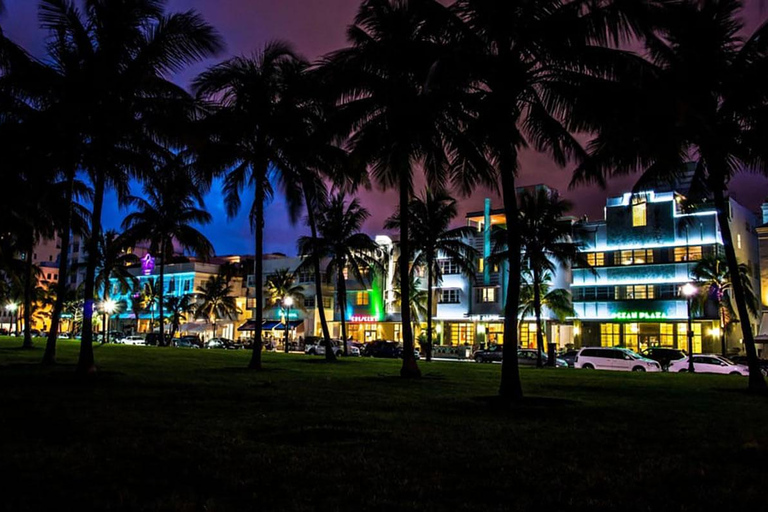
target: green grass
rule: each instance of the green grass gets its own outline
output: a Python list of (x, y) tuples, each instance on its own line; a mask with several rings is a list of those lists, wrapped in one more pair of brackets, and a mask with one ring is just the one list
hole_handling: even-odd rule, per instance
[(308, 510), (630, 510), (736, 510), (745, 506), (764, 511), (768, 497), (768, 400), (743, 394), (746, 381), (740, 377), (667, 374), (621, 374), (567, 370), (522, 370), (523, 383), (528, 396), (548, 398), (529, 401), (511, 411), (494, 411), (487, 402), (497, 389), (501, 366), (440, 362), (420, 365), (426, 377), (416, 382), (398, 379), (398, 361), (351, 359), (327, 366), (319, 357), (265, 353), (263, 373), (244, 371), (250, 353), (118, 346), (96, 346), (96, 358), (101, 371), (92, 382), (78, 381), (73, 374), (78, 344), (63, 339), (59, 345), (59, 366), (54, 369), (39, 367), (43, 342), (34, 351), (19, 351), (20, 340), (0, 340), (0, 510), (154, 510), (161, 511)]

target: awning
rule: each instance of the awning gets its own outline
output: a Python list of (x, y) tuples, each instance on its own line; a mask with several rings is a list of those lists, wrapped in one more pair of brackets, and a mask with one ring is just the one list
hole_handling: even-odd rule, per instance
[[(293, 321), (289, 321), (289, 328), (291, 329), (295, 329), (299, 326), (303, 325), (303, 320), (297, 320)], [(280, 329), (285, 330), (286, 326), (282, 323), (278, 323), (273, 329), (282, 330)]]

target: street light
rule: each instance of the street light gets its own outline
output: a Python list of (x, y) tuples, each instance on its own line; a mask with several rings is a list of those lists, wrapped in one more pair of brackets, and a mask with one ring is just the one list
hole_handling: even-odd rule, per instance
[(290, 295), (283, 298), (283, 305), (286, 309), (285, 326), (285, 331), (284, 352), (287, 353), (289, 352), (288, 346), (289, 332), (289, 328), (290, 310), (293, 303), (293, 299)]
[(102, 302), (102, 310), (104, 314), (104, 336), (103, 338), (105, 343), (109, 343), (109, 316), (116, 311), (117, 304), (113, 299), (108, 299)]
[(686, 283), (682, 288), (682, 294), (687, 298), (687, 322), (688, 350), (688, 370), (691, 374), (695, 372), (693, 361), (693, 341), (692, 318), (692, 302), (693, 298), (697, 293), (699, 289), (691, 283)]

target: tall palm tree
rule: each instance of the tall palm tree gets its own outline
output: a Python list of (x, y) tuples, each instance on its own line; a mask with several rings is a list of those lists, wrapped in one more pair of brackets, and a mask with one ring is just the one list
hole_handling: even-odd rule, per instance
[[(542, 351), (544, 347), (544, 339), (541, 320), (542, 297), (541, 292), (547, 273), (555, 273), (557, 264), (570, 265), (583, 260), (580, 254), (581, 243), (573, 240), (574, 229), (570, 221), (562, 219), (572, 207), (571, 203), (560, 198), (556, 192), (543, 188), (531, 192), (525, 188), (519, 195), (519, 219), (518, 224), (520, 244), (522, 248), (522, 266), (530, 272), (537, 328), (537, 366), (542, 367)], [(554, 354), (550, 354), (549, 363), (553, 367), (555, 363)]]
[(206, 211), (200, 185), (195, 179), (183, 157), (177, 156), (146, 181), (144, 188), (145, 197), (132, 196), (128, 200), (138, 209), (124, 219), (123, 226), (128, 236), (138, 241), (150, 241), (150, 251), (160, 257), (159, 267), (158, 298), (160, 325), (160, 344), (165, 344), (164, 327), (165, 266), (174, 254), (174, 247), (177, 246), (202, 258), (207, 258), (213, 255), (213, 245), (195, 226), (209, 224), (213, 217)]
[[(448, 10), (436, 0), (364, 0), (347, 35), (351, 46), (331, 54), (327, 60), (327, 70), (336, 80), (339, 91), (339, 120), (349, 137), (348, 144), (353, 160), (368, 163), (373, 177), (383, 189), (397, 189), (400, 210), (405, 210), (412, 197), (414, 173), (422, 169), (431, 185), (450, 183), (451, 179), (466, 192), (486, 174), (477, 171), (487, 167), (464, 136), (462, 125), (467, 117), (463, 104), (456, 100), (458, 90), (450, 79), (454, 74), (445, 32), (458, 21)], [(404, 301), (401, 310), (405, 356), (401, 370), (402, 377), (420, 377), (420, 371), (413, 355), (414, 342), (408, 303)], [(405, 216), (400, 223), (400, 276), (404, 296), (408, 297), (408, 270), (412, 254), (409, 216)]]
[[(337, 302), (340, 313), (341, 331), (345, 353), (347, 353), (347, 331), (346, 326), (347, 295), (346, 280), (350, 276), (363, 285), (370, 280), (366, 276), (373, 276), (380, 265), (377, 258), (380, 252), (379, 246), (367, 234), (360, 232), (364, 223), (371, 215), (356, 198), (347, 203), (346, 196), (342, 191), (333, 195), (328, 202), (318, 214), (318, 234), (317, 238), (301, 237), (298, 242), (300, 255), (327, 259), (326, 274), (336, 277)], [(333, 359), (333, 353), (330, 346), (326, 346), (326, 359)]]
[(180, 327), (182, 321), (186, 321), (189, 315), (195, 312), (197, 305), (197, 297), (193, 294), (188, 294), (181, 296), (170, 296), (165, 298), (165, 309), (169, 315), (169, 321), (171, 328), (169, 335), (170, 339), (173, 340)]
[(255, 337), (252, 357), (249, 364), (250, 369), (261, 369), (261, 360), (263, 309), (263, 252), (264, 206), (274, 193), (269, 179), (275, 177), (288, 188), (286, 184), (294, 175), (293, 171), (297, 163), (292, 159), (293, 139), (303, 132), (303, 107), (290, 92), (296, 73), (296, 68), (305, 66), (304, 62), (286, 42), (270, 42), (258, 53), (250, 57), (236, 57), (215, 66), (200, 75), (193, 83), (198, 96), (209, 103), (209, 113), (200, 126), (205, 140), (198, 152), (197, 166), (208, 177), (224, 175), (224, 194), (228, 217), (233, 217), (240, 211), (242, 190), (249, 187), (254, 195), (249, 208), (251, 224), (255, 237), (254, 277), (256, 298), (254, 311)]
[(213, 325), (213, 335), (216, 336), (216, 322), (221, 319), (227, 319), (234, 320), (241, 313), (237, 306), (235, 297), (232, 295), (233, 291), (222, 276), (217, 275), (211, 277), (206, 281), (196, 290), (198, 295), (198, 305), (195, 312), (195, 317), (204, 319)]
[[(717, 305), (720, 324), (721, 352), (724, 358), (727, 354), (726, 339), (726, 331), (730, 331), (737, 318), (733, 306), (733, 286), (729, 269), (723, 255), (707, 255), (695, 264), (690, 274), (698, 284), (703, 293), (701, 298), (705, 301), (711, 298)], [(759, 302), (754, 292), (749, 269), (747, 265), (742, 263), (739, 267), (739, 277), (746, 296), (748, 310), (753, 315), (757, 315), (759, 310)]]
[[(542, 318), (541, 310), (545, 307), (557, 317), (561, 322), (570, 316), (575, 316), (576, 312), (573, 307), (571, 294), (568, 290), (551, 287), (552, 275), (548, 270), (539, 280), (538, 293), (535, 289), (535, 280), (530, 271), (526, 271), (522, 277), (523, 286), (520, 297), (520, 321), (527, 317), (534, 316), (536, 320), (537, 330), (537, 350), (541, 346), (543, 338), (539, 333), (545, 331), (545, 322)], [(555, 355), (550, 352), (548, 362), (550, 366), (549, 359), (555, 360)]]
[(155, 315), (155, 308), (158, 304), (159, 300), (159, 279), (151, 279), (143, 283), (142, 288), (142, 303), (144, 310), (148, 311), (150, 315), (149, 332), (154, 333)]
[(130, 271), (129, 266), (138, 264), (140, 260), (135, 254), (126, 251), (131, 245), (131, 240), (125, 233), (121, 235), (114, 230), (109, 230), (102, 234), (97, 246), (98, 252), (94, 255), (98, 260), (97, 272), (95, 279), (95, 288), (102, 292), (102, 302), (110, 299), (112, 291), (112, 280), (114, 279), (120, 293), (126, 293), (133, 288), (138, 281)]
[[(276, 271), (267, 277), (265, 284), (265, 291), (267, 303), (272, 307), (282, 307), (286, 298), (290, 297), (297, 309), (303, 309), (304, 293), (304, 287), (296, 284), (296, 277), (294, 273), (287, 268), (276, 269)], [(288, 336), (290, 321), (288, 315), (288, 311), (286, 308), (285, 319), (286, 324), (284, 350), (288, 354)]]
[(511, 342), (505, 341), (499, 396), (507, 404), (523, 397), (517, 358), (517, 317), (521, 285), (521, 262), (517, 256), (520, 252), (516, 179), (520, 166), (520, 152), (527, 147), (550, 154), (559, 165), (564, 165), (570, 157), (581, 157), (585, 152), (561, 123), (572, 105), (560, 92), (561, 88), (583, 81), (583, 76), (602, 76), (611, 69), (613, 54), (603, 47), (607, 40), (621, 41), (629, 32), (635, 18), (617, 10), (619, 3), (557, 0), (526, 1), (494, 0), (458, 0), (453, 8), (465, 22), (466, 30), (462, 32), (461, 59), (466, 73), (475, 81), (472, 88), (475, 116), (468, 131), (470, 138), (484, 145), (489, 160), (498, 171), (507, 225), (508, 264), (509, 268), (504, 317), (504, 332)]
[[(477, 251), (465, 241), (474, 234), (474, 229), (468, 226), (453, 228), (449, 227), (458, 215), (456, 201), (446, 191), (439, 189), (435, 192), (428, 188), (423, 197), (413, 198), (408, 207), (408, 214), (412, 223), (411, 235), (414, 254), (411, 273), (418, 268), (425, 269), (427, 276), (427, 327), (425, 343), (427, 361), (431, 361), (433, 338), (432, 320), (434, 295), (434, 285), (439, 286), (442, 281), (442, 269), (439, 258), (449, 258), (469, 279), (474, 280)], [(400, 225), (400, 211), (385, 223), (385, 229), (397, 229)]]
[[(191, 115), (193, 103), (187, 93), (167, 79), (169, 75), (218, 51), (222, 45), (217, 33), (194, 11), (166, 14), (166, 0), (124, 0), (117, 2), (98, 0), (85, 0), (81, 11), (73, 0), (40, 0), (40, 23), (51, 35), (48, 57), (68, 91), (76, 90), (77, 106), (70, 129), (80, 140), (78, 162), (88, 174), (94, 187), (90, 242), (86, 252), (96, 254), (96, 245), (100, 232), (105, 189), (112, 186), (121, 196), (126, 195), (129, 176), (149, 172), (157, 161), (165, 157), (165, 152), (156, 142), (161, 139), (168, 142), (179, 140), (179, 131)], [(95, 371), (92, 343), (92, 326), (96, 265), (95, 258), (89, 258), (84, 285), (84, 320), (78, 371), (86, 374)]]
[[(411, 314), (412, 322), (412, 327), (415, 331), (415, 326), (425, 321), (431, 314), (428, 308), (429, 294), (427, 290), (421, 288), (421, 281), (414, 273), (410, 273), (408, 290), (409, 296), (407, 302)], [(396, 305), (402, 306), (403, 302), (403, 288), (396, 276), (394, 292), (394, 301)]]
[[(684, 174), (686, 160), (695, 156), (697, 174), (706, 184), (715, 206), (727, 264), (731, 275), (739, 275), (739, 265), (733, 244), (729, 215), (728, 183), (737, 172), (745, 170), (768, 174), (768, 151), (764, 142), (768, 134), (768, 78), (763, 70), (768, 63), (768, 24), (764, 23), (751, 34), (746, 34), (742, 20), (743, 2), (736, 0), (704, 0), (698, 1), (664, 2), (662, 14), (654, 30), (647, 33), (644, 39), (645, 54), (615, 80), (592, 84), (588, 95), (581, 95), (579, 106), (583, 111), (573, 112), (581, 129), (595, 129), (598, 133), (590, 145), (590, 158), (576, 170), (574, 180), (603, 182), (605, 176), (641, 171), (648, 177), (670, 181)], [(745, 290), (740, 279), (732, 282), (732, 291), (741, 325), (750, 370), (749, 387), (751, 391), (767, 392), (768, 385), (760, 372)]]

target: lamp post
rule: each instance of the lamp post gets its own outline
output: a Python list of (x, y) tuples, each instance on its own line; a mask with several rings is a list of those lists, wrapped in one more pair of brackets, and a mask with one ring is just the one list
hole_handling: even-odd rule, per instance
[(289, 352), (288, 346), (289, 332), (290, 310), (293, 303), (293, 298), (289, 296), (285, 296), (283, 300), (283, 305), (286, 309), (285, 324), (285, 331), (284, 352), (287, 353)]
[(14, 336), (17, 332), (17, 324), (18, 322), (16, 314), (19, 305), (13, 302), (9, 302), (5, 308), (9, 313), (13, 322), (13, 328)]
[(102, 310), (104, 314), (104, 338), (103, 336), (104, 343), (109, 343), (109, 316), (115, 312), (117, 303), (109, 298), (102, 303)]
[(682, 288), (682, 294), (686, 297), (687, 305), (687, 321), (688, 353), (688, 370), (691, 374), (695, 372), (693, 361), (693, 341), (692, 318), (692, 301), (698, 290), (692, 283), (686, 283)]

